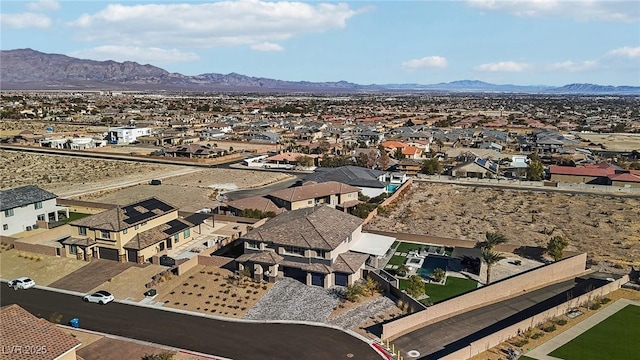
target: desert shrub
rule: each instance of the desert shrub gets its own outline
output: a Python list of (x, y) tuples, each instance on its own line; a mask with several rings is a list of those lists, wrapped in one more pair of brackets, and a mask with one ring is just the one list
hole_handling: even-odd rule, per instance
[(605, 297), (601, 299), (600, 302), (602, 304), (606, 304), (612, 301), (610, 300), (612, 299)]
[(597, 310), (601, 308), (601, 304), (597, 302), (594, 302), (594, 303), (590, 305), (589, 309), (592, 310)]
[(518, 347), (522, 347), (528, 344), (530, 342), (526, 339), (522, 339), (515, 342), (514, 345)]
[(567, 320), (565, 319), (560, 319), (556, 321), (556, 324), (562, 326), (566, 325), (567, 324)]
[(544, 336), (544, 333), (538, 332), (536, 333), (535, 333), (530, 337), (533, 339), (538, 339)]
[(206, 303), (204, 304), (208, 304), (212, 303), (208, 300), (204, 302)]
[(542, 329), (543, 331), (548, 333), (556, 330), (556, 326), (553, 324), (545, 326), (542, 327)]

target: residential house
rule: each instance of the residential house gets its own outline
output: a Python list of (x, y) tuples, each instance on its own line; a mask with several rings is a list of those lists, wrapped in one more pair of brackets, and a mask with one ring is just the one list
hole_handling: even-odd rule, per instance
[(250, 231), (241, 237), (245, 253), (236, 259), (240, 270), (248, 269), (253, 278), (260, 280), (265, 279), (272, 282), (283, 276), (296, 279), (308, 285), (322, 286), (326, 288), (336, 285), (345, 286), (353, 283), (362, 277), (362, 272), (370, 255), (348, 251), (361, 238), (362, 219), (324, 205), (311, 208), (307, 208), (286, 212), (268, 221), (263, 225)]
[(494, 178), (498, 175), (499, 165), (491, 160), (478, 157), (470, 162), (466, 162), (456, 166), (451, 169), (451, 175), (455, 177), (486, 178)]
[(191, 229), (198, 225), (179, 217), (177, 208), (157, 198), (154, 197), (124, 206), (120, 206), (71, 222), (71, 236), (63, 241), (67, 255), (89, 261), (92, 257), (112, 260), (122, 262), (132, 262), (143, 263), (155, 255), (163, 253), (171, 249), (180, 242), (192, 240)]
[(38, 317), (16, 304), (0, 307), (0, 330), (2, 341), (2, 359), (12, 360), (27, 359), (52, 360), (71, 360), (82, 359), (76, 355), (76, 351), (82, 343), (67, 331), (60, 328), (48, 320)]
[(577, 183), (597, 185), (608, 185), (624, 187), (640, 187), (640, 170), (625, 170), (613, 164), (605, 163), (598, 164), (587, 164), (583, 166), (578, 166), (574, 167), (568, 166), (549, 166), (549, 172), (551, 176), (551, 181), (565, 183)]
[(226, 153), (226, 150), (221, 148), (211, 147), (209, 145), (193, 144), (187, 144), (174, 147), (164, 150), (166, 154), (173, 157), (203, 158), (213, 158), (217, 157), (222, 156)]
[(403, 173), (409, 176), (414, 176), (421, 172), (422, 168), (422, 162), (417, 160), (411, 159), (403, 159), (398, 161), (395, 168), (398, 172)]
[(0, 235), (6, 236), (42, 227), (48, 227), (48, 223), (58, 221), (62, 218), (69, 218), (69, 213), (68, 208), (58, 206), (56, 202), (57, 195), (33, 185), (28, 185), (21, 187), (0, 191), (0, 223), (2, 227), (0, 230)]
[(334, 181), (329, 181), (320, 183), (308, 183), (302, 186), (296, 186), (281, 190), (271, 193), (266, 196), (270, 199), (279, 207), (290, 211), (320, 205), (328, 205), (334, 208), (339, 207), (345, 210), (358, 204), (358, 195), (359, 189), (349, 185)]
[(227, 210), (233, 215), (238, 216), (242, 216), (243, 212), (250, 210), (257, 210), (264, 214), (272, 213), (277, 215), (285, 211), (285, 209), (277, 206), (271, 199), (264, 196), (254, 196), (246, 198), (232, 201), (226, 203)]
[(132, 143), (136, 141), (137, 137), (142, 136), (147, 136), (151, 135), (151, 128), (139, 128), (128, 126), (123, 127), (110, 127), (108, 130), (108, 134), (107, 138), (111, 144), (127, 144)]
[(369, 197), (375, 197), (381, 194), (389, 192), (388, 183), (390, 176), (388, 172), (360, 167), (354, 166), (344, 166), (335, 168), (319, 168), (312, 174), (307, 175), (303, 181), (306, 182), (312, 181), (318, 183), (329, 181), (334, 181), (353, 186), (359, 188), (362, 194)]

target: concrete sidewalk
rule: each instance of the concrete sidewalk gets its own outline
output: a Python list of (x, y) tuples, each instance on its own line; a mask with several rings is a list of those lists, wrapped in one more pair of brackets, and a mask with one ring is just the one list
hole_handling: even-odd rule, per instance
[(631, 305), (640, 306), (638, 302), (626, 299), (621, 299), (596, 313), (585, 320), (578, 323), (569, 329), (532, 350), (524, 355), (531, 358), (541, 360), (563, 360), (547, 355), (598, 324), (626, 306)]

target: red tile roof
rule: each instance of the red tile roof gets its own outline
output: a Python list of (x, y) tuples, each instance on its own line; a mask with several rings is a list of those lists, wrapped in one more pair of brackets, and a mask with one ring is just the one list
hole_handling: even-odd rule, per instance
[(611, 175), (608, 177), (613, 181), (632, 182), (636, 183), (640, 183), (640, 172), (639, 174), (629, 173), (623, 173), (619, 174)]
[(605, 163), (606, 167), (600, 164), (596, 166), (593, 165), (589, 166), (574, 167), (566, 166), (550, 166), (549, 168), (550, 174), (563, 175), (585, 176), (602, 177), (606, 177), (615, 174), (615, 167)]

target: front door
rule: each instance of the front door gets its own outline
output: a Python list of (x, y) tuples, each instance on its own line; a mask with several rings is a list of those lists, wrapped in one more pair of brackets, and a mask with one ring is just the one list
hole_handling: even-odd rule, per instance
[(172, 243), (171, 238), (168, 238), (166, 241), (166, 248), (168, 249), (172, 249)]

